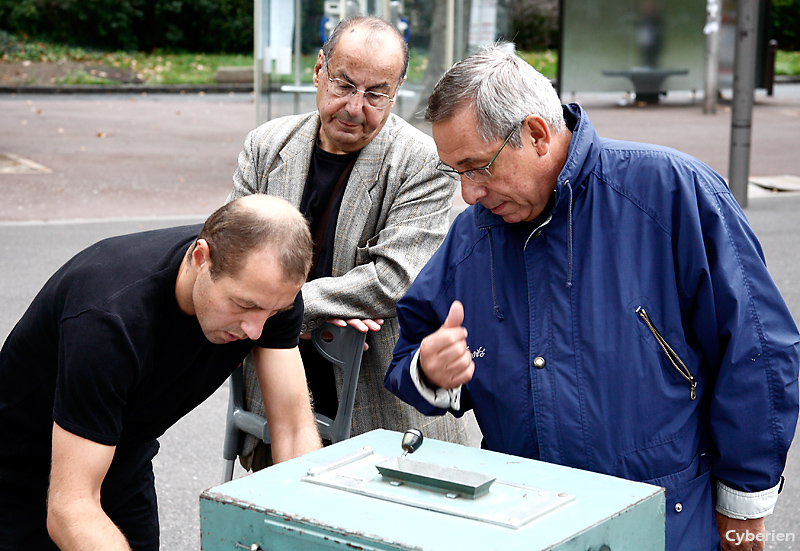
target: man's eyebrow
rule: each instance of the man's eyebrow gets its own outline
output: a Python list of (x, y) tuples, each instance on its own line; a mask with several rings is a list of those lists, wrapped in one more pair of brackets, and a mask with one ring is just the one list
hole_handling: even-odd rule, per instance
[[(390, 88), (390, 84), (386, 82), (376, 84), (365, 88), (366, 91), (368, 91), (380, 88), (381, 89)], [(338, 76), (334, 78), (340, 78), (347, 81), (351, 84), (356, 85), (354, 81), (342, 70), (338, 72)]]
[[(474, 168), (476, 167), (472, 165), (485, 166), (487, 163), (487, 161), (481, 161), (471, 157), (468, 157), (461, 160), (456, 163), (456, 167), (464, 167), (471, 166)], [(454, 166), (450, 168), (455, 168)]]

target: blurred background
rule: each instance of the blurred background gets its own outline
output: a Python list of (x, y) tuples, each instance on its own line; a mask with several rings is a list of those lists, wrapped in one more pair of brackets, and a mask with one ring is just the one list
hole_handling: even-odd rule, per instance
[[(407, 83), (429, 90), (446, 68), (484, 43), (500, 38), (514, 43), (519, 54), (556, 83), (562, 94), (583, 91), (621, 91), (642, 94), (675, 90), (704, 91), (708, 63), (714, 64), (719, 90), (732, 87), (736, 15), (742, 0), (449, 0), (97, 0), (0, 0), (0, 85), (108, 85), (131, 84), (203, 85), (226, 84), (255, 85), (258, 92), (269, 93), (310, 85), (313, 66), (319, 48), (339, 19), (353, 13), (374, 13), (389, 19), (404, 33), (412, 51)], [(768, 89), (775, 77), (800, 75), (800, 0), (748, 0), (757, 5), (757, 86)]]

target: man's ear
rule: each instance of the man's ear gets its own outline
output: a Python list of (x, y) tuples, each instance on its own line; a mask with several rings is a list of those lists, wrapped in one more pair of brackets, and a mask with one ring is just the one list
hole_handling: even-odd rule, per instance
[(318, 88), (319, 86), (321, 75), (323, 65), (325, 61), (325, 57), (323, 53), (322, 49), (320, 49), (318, 54), (318, 58), (315, 65), (312, 79), (314, 86)]
[(211, 262), (209, 245), (205, 239), (198, 239), (191, 255), (192, 265), (195, 269), (199, 269), (208, 263), (209, 267)]
[(551, 143), (552, 137), (552, 133), (550, 128), (546, 121), (541, 117), (536, 115), (530, 115), (525, 120), (523, 125), (528, 131), (527, 139), (529, 139), (531, 144), (540, 156), (544, 156), (548, 153)]

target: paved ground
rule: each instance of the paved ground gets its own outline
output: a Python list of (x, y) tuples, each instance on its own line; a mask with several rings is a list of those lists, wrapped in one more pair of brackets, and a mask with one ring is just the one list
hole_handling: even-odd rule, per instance
[[(254, 124), (254, 108), (250, 95), (208, 95), (163, 95), (67, 96), (0, 95), (0, 154), (10, 154), (0, 165), (0, 340), (5, 337), (46, 278), (70, 256), (101, 237), (201, 220), (225, 200), (244, 138)], [(164, 436), (156, 467), (163, 532), (162, 549), (199, 549), (198, 494), (204, 489), (217, 484), (222, 473), (221, 452), (227, 390), (225, 386)], [(583, 103), (600, 134), (611, 137), (647, 141), (673, 146), (696, 156), (726, 176), (730, 112), (724, 103), (716, 115), (702, 115), (701, 103), (687, 95), (672, 94), (658, 107), (618, 106), (619, 96), (608, 94), (564, 99)], [(779, 85), (772, 99), (759, 93), (754, 115), (751, 175), (791, 188), (797, 180), (780, 176), (800, 177), (800, 85)], [(800, 289), (796, 284), (800, 245), (800, 194), (772, 193), (751, 185), (747, 214), (764, 246), (768, 264), (796, 319), (800, 319)], [(775, 514), (767, 522), (772, 533), (792, 533), (800, 523), (800, 457), (793, 450), (787, 470), (787, 485)], [(273, 116), (291, 112), (291, 98), (273, 101)], [(407, 101), (400, 107), (408, 118), (415, 102)], [(310, 97), (305, 97), (301, 109), (311, 109)], [(779, 549), (797, 549), (800, 543), (789, 543)], [(26, 166), (29, 172), (4, 172)], [(464, 206), (457, 198), (455, 208)]]

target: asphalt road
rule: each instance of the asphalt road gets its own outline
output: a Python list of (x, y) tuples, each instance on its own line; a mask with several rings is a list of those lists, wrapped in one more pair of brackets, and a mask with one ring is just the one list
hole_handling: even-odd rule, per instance
[[(224, 201), (244, 138), (254, 124), (253, 102), (249, 95), (68, 97), (0, 95), (0, 152), (30, 160), (28, 173), (0, 173), (0, 340), (4, 338), (48, 276), (77, 251), (105, 236), (200, 221)], [(156, 466), (163, 550), (199, 549), (198, 496), (202, 490), (219, 483), (222, 471), (221, 450), (227, 394), (227, 384), (164, 435)], [(692, 153), (726, 176), (730, 111), (724, 104), (716, 115), (702, 115), (700, 102), (687, 96), (670, 97), (662, 105), (642, 108), (617, 106), (617, 98), (608, 95), (573, 98), (583, 103), (599, 132), (605, 136), (661, 143)], [(770, 269), (796, 319), (800, 319), (800, 288), (796, 285), (800, 252), (800, 195), (791, 192), (771, 193), (751, 186), (751, 198), (746, 212), (763, 245)], [(800, 138), (800, 86), (778, 87), (774, 98), (760, 96), (754, 110), (752, 176), (800, 176), (797, 148)], [(787, 484), (774, 515), (767, 520), (769, 534), (796, 534), (800, 525), (800, 458), (793, 448), (786, 471)], [(292, 111), (290, 98), (273, 104), (274, 116)], [(800, 543), (768, 543), (767, 549), (798, 549)], [(409, 116), (414, 102), (407, 101), (403, 111)], [(311, 109), (310, 98), (305, 97), (302, 109)], [(457, 198), (453, 209), (464, 206)]]

